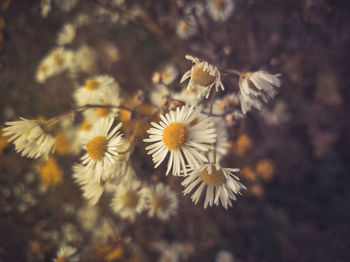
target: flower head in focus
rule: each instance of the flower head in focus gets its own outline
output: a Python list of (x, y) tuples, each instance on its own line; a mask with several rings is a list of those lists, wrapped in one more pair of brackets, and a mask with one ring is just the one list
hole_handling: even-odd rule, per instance
[(267, 104), (269, 98), (273, 98), (277, 93), (275, 87), (281, 87), (281, 82), (279, 78), (280, 74), (273, 75), (262, 71), (258, 71), (256, 72), (251, 72), (245, 73), (240, 76), (239, 83), (240, 92), (239, 93), (239, 97), (243, 114), (245, 114), (253, 107), (260, 110), (262, 106), (261, 99)]
[(146, 142), (153, 143), (146, 147), (148, 154), (152, 154), (152, 158), (156, 168), (162, 163), (170, 151), (170, 157), (168, 163), (166, 174), (167, 174), (172, 170), (172, 175), (180, 175), (181, 170), (186, 170), (186, 165), (197, 166), (201, 163), (207, 161), (207, 159), (201, 151), (205, 152), (210, 149), (210, 143), (215, 143), (215, 128), (209, 118), (197, 119), (201, 111), (200, 107), (194, 109), (193, 107), (183, 106), (180, 110), (179, 106), (175, 111), (171, 111), (165, 115), (160, 115), (161, 120), (159, 124), (152, 122), (151, 125), (154, 126), (147, 131), (151, 136), (143, 141)]
[(38, 120), (29, 120), (22, 118), (18, 121), (5, 122), (7, 126), (3, 130), (5, 136), (10, 136), (8, 141), (13, 143), (17, 152), (21, 152), (21, 156), (26, 156), (30, 158), (37, 158), (44, 155), (45, 157), (54, 152), (55, 144), (55, 138), (52, 136), (47, 122)]
[(210, 16), (213, 20), (218, 22), (222, 22), (228, 19), (234, 10), (235, 5), (234, 4), (233, 0), (208, 0), (207, 2), (207, 6), (208, 12)]
[(189, 171), (187, 176), (182, 183), (185, 188), (183, 192), (185, 195), (189, 193), (196, 187), (197, 187), (191, 198), (194, 203), (197, 204), (203, 191), (207, 187), (206, 194), (204, 204), (204, 209), (214, 204), (218, 206), (220, 201), (223, 207), (227, 210), (227, 207), (232, 205), (232, 200), (236, 200), (236, 194), (240, 194), (240, 190), (246, 188), (243, 184), (239, 182), (239, 178), (232, 173), (238, 172), (240, 170), (236, 168), (222, 168), (219, 164), (207, 163), (209, 164), (204, 164), (197, 168), (190, 167)]
[(199, 91), (199, 97), (204, 96), (208, 98), (212, 87), (215, 86), (217, 93), (219, 86), (224, 91), (224, 87), (221, 81), (220, 73), (216, 66), (214, 66), (205, 61), (201, 61), (197, 58), (193, 57), (189, 55), (185, 55), (186, 59), (191, 60), (194, 64), (191, 69), (184, 74), (180, 82), (181, 83), (185, 81), (186, 79), (190, 78), (190, 80), (187, 89), (190, 90), (193, 88)]
[(94, 124), (87, 139), (86, 139), (84, 148), (86, 151), (85, 155), (81, 158), (83, 166), (86, 166), (86, 170), (89, 175), (99, 181), (103, 178), (104, 174), (112, 165), (115, 161), (115, 157), (119, 154), (116, 148), (120, 145), (122, 136), (119, 131), (122, 124), (120, 122), (115, 128), (111, 129), (115, 118), (102, 118)]
[(162, 220), (168, 220), (170, 216), (174, 215), (176, 213), (178, 206), (178, 200), (175, 193), (167, 186), (162, 183), (159, 183), (147, 190), (147, 199), (148, 215), (151, 217), (157, 217)]

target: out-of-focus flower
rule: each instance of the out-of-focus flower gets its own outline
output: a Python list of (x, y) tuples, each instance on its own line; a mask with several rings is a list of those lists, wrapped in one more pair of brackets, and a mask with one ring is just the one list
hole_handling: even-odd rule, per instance
[(147, 192), (146, 188), (141, 188), (141, 183), (136, 180), (131, 180), (126, 183), (120, 184), (116, 189), (111, 205), (113, 212), (117, 214), (123, 218), (128, 218), (133, 217), (137, 214), (141, 213), (145, 209), (146, 205), (146, 198)]
[(197, 25), (194, 17), (192, 16), (188, 16), (178, 20), (176, 24), (176, 34), (182, 39), (188, 39), (194, 36), (197, 32)]
[(51, 186), (55, 186), (60, 185), (63, 183), (63, 174), (62, 170), (57, 163), (56, 159), (50, 156), (47, 160), (39, 164), (40, 180), (42, 185), (47, 188)]
[(197, 58), (193, 57), (189, 55), (185, 55), (186, 59), (191, 60), (194, 64), (191, 69), (184, 74), (180, 82), (184, 82), (186, 79), (190, 78), (190, 80), (187, 88), (190, 90), (193, 88), (199, 90), (199, 96), (204, 96), (208, 98), (212, 87), (215, 86), (217, 93), (219, 85), (221, 89), (224, 90), (224, 87), (221, 81), (220, 73), (216, 66), (214, 66), (205, 61), (201, 61)]
[(57, 37), (57, 44), (60, 45), (66, 45), (72, 43), (74, 39), (76, 34), (74, 25), (70, 23), (66, 23), (63, 27), (59, 33)]
[(115, 96), (119, 97), (119, 92), (120, 88), (118, 83), (111, 77), (106, 75), (100, 75), (102, 76), (97, 76), (90, 78), (86, 81), (84, 86), (78, 88), (74, 93), (74, 97), (78, 105), (81, 106), (88, 104), (92, 104), (96, 103), (98, 104), (106, 99), (106, 97)]
[[(237, 95), (233, 93), (231, 93), (219, 99), (218, 99), (214, 102), (213, 111), (214, 114), (231, 115), (232, 115), (233, 119), (239, 119), (243, 118), (243, 114), (242, 114), (240, 109), (239, 108), (239, 99)], [(232, 122), (227, 124), (232, 125)]]
[(83, 192), (83, 197), (88, 200), (91, 205), (95, 205), (98, 201), (102, 195), (104, 191), (104, 188), (101, 182), (94, 179), (90, 177), (86, 170), (86, 167), (80, 164), (77, 164), (73, 166), (73, 176), (75, 180), (80, 186)]
[(260, 98), (267, 104), (269, 98), (273, 98), (277, 93), (275, 87), (281, 87), (281, 82), (279, 78), (280, 74), (273, 75), (262, 71), (258, 71), (256, 72), (250, 72), (241, 74), (239, 81), (239, 86), (240, 90), (239, 95), (241, 107), (243, 114), (251, 110), (251, 106), (259, 110), (260, 110), (262, 106)]
[(234, 255), (230, 252), (226, 250), (220, 250), (217, 254), (215, 260), (215, 262), (234, 262), (235, 260)]
[(251, 186), (250, 187), (250, 193), (256, 197), (258, 198), (262, 198), (263, 197), (265, 192), (263, 187), (258, 183), (256, 183)]
[(113, 118), (102, 118), (94, 124), (86, 141), (84, 148), (86, 151), (85, 155), (81, 158), (83, 166), (86, 166), (86, 172), (92, 177), (99, 182), (103, 178), (103, 174), (108, 170), (115, 161), (115, 156), (119, 155), (117, 148), (121, 142), (121, 135), (119, 131), (121, 124), (120, 122), (113, 130), (111, 130), (114, 120)]
[(75, 247), (63, 245), (60, 248), (55, 259), (54, 258), (54, 262), (78, 262), (79, 260), (79, 255), (77, 254), (77, 250)]
[(198, 186), (191, 198), (194, 203), (197, 204), (203, 191), (206, 186), (207, 188), (204, 204), (204, 209), (214, 204), (218, 206), (220, 202), (226, 210), (228, 206), (232, 206), (232, 200), (236, 200), (236, 194), (241, 194), (240, 190), (247, 188), (243, 184), (239, 182), (239, 178), (232, 173), (240, 171), (236, 168), (222, 168), (219, 164), (207, 163), (209, 164), (204, 164), (197, 168), (191, 168), (187, 171), (189, 172), (187, 176), (182, 183), (185, 188), (183, 192), (185, 195), (191, 192), (194, 188)]
[(38, 67), (36, 74), (36, 81), (40, 83), (44, 83), (47, 79), (53, 76), (61, 73), (66, 70), (72, 70), (75, 66), (74, 55), (73, 51), (66, 48), (61, 47), (57, 47), (49, 52), (49, 54), (43, 58)]
[(148, 189), (147, 194), (147, 201), (148, 215), (151, 217), (156, 217), (162, 220), (167, 220), (176, 213), (178, 206), (178, 200), (175, 193), (167, 186), (162, 183), (159, 183), (154, 186)]
[(56, 6), (57, 4), (61, 10), (65, 12), (69, 12), (78, 4), (79, 0), (56, 0), (55, 2)]
[(174, 64), (169, 64), (162, 70), (158, 71), (153, 74), (152, 78), (152, 82), (155, 84), (161, 84), (168, 85), (172, 83), (176, 78), (179, 72), (178, 71)]
[(263, 178), (263, 180), (268, 181), (272, 180), (272, 179), (275, 174), (275, 167), (272, 161), (267, 159), (263, 159), (258, 162), (256, 166), (256, 170), (257, 174)]
[(46, 18), (48, 15), (48, 14), (51, 10), (51, 0), (41, 0), (41, 13), (42, 17)]
[(251, 167), (244, 167), (241, 171), (241, 173), (246, 180), (252, 182), (256, 181), (257, 180), (257, 176), (256, 174)]
[(30, 158), (37, 158), (42, 155), (46, 156), (54, 151), (55, 141), (54, 137), (50, 133), (48, 123), (44, 121), (36, 120), (29, 120), (22, 118), (20, 121), (16, 121), (6, 122), (7, 127), (3, 129), (5, 136), (10, 136), (8, 141), (13, 141), (16, 151), (21, 153), (22, 156), (26, 156)]
[(148, 154), (152, 154), (152, 158), (156, 168), (162, 163), (170, 151), (170, 156), (166, 173), (167, 175), (172, 170), (172, 175), (180, 175), (181, 170), (186, 170), (186, 163), (192, 166), (197, 166), (202, 162), (206, 162), (207, 158), (199, 151), (207, 151), (211, 148), (209, 144), (215, 142), (215, 129), (212, 122), (210, 122), (210, 118), (204, 118), (200, 121), (198, 118), (201, 112), (201, 108), (194, 109), (193, 107), (184, 106), (180, 109), (179, 106), (175, 111), (171, 111), (165, 115), (160, 115), (161, 120), (159, 124), (153, 122), (150, 124), (154, 127), (146, 131), (150, 134), (149, 138), (142, 140), (153, 144), (146, 147)]
[(235, 144), (234, 149), (234, 150), (236, 154), (241, 156), (246, 154), (251, 148), (253, 144), (253, 142), (251, 138), (246, 134), (243, 134), (239, 136)]
[(233, 12), (234, 10), (235, 5), (233, 1), (234, 0), (207, 0), (207, 6), (208, 12), (211, 18), (215, 21), (222, 22), (228, 19)]

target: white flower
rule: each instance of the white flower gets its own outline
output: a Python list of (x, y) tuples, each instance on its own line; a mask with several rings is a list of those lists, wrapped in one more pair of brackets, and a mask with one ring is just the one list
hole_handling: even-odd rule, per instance
[(205, 11), (205, 7), (204, 7), (203, 3), (196, 1), (198, 2), (190, 2), (189, 5), (188, 3), (184, 9), (184, 13), (187, 15), (194, 15), (198, 18), (201, 18), (203, 15)]
[(158, 184), (147, 190), (147, 201), (148, 215), (151, 217), (157, 217), (162, 220), (168, 220), (170, 216), (174, 215), (176, 213), (178, 206), (178, 200), (175, 193), (167, 186), (162, 183), (158, 183)]
[(37, 158), (43, 155), (46, 157), (49, 154), (54, 152), (55, 143), (55, 139), (50, 133), (47, 125), (45, 122), (38, 120), (29, 120), (23, 118), (19, 121), (13, 121), (4, 123), (8, 126), (3, 129), (5, 136), (10, 136), (9, 141), (14, 143), (16, 151), (21, 153), (22, 156), (26, 156), (30, 158)]
[(76, 34), (74, 25), (70, 23), (66, 23), (61, 30), (58, 35), (57, 40), (57, 44), (59, 45), (63, 45), (70, 44), (74, 39)]
[(277, 92), (274, 88), (281, 86), (281, 82), (279, 78), (280, 74), (276, 74), (274, 75), (267, 73), (263, 71), (258, 71), (253, 73), (249, 72), (241, 75), (239, 81), (239, 85), (240, 89), (239, 96), (242, 110), (243, 114), (244, 114), (252, 108), (250, 107), (254, 107), (259, 110), (260, 110), (262, 106), (261, 102), (259, 98), (260, 98), (265, 102), (267, 102), (269, 98), (273, 98)]
[(60, 6), (59, 7), (62, 11), (67, 12), (69, 12), (78, 4), (79, 0), (56, 0), (56, 4)]
[(176, 26), (176, 32), (178, 36), (182, 39), (188, 39), (195, 35), (197, 32), (197, 25), (194, 17), (192, 16), (188, 16), (186, 17), (181, 19), (177, 21)]
[(73, 73), (76, 73), (80, 71), (90, 73), (88, 72), (92, 72), (96, 64), (97, 57), (96, 53), (93, 49), (88, 46), (84, 44), (74, 53), (74, 64)]
[(41, 13), (42, 17), (46, 18), (48, 15), (48, 14), (51, 10), (51, 0), (42, 0), (41, 3)]
[(55, 260), (54, 258), (54, 262), (59, 262), (64, 261), (71, 262), (75, 262), (79, 261), (79, 256), (80, 255), (76, 254), (77, 250), (75, 247), (63, 245), (63, 247), (62, 245), (57, 253), (57, 256)]
[(178, 71), (174, 64), (168, 64), (164, 69), (159, 72), (155, 72), (153, 75), (152, 80), (154, 84), (160, 84), (168, 85), (172, 83), (176, 78), (178, 74)]
[(224, 87), (221, 81), (220, 73), (216, 66), (214, 66), (205, 61), (201, 61), (197, 58), (193, 57), (189, 55), (186, 55), (185, 58), (192, 61), (195, 65), (192, 66), (191, 70), (187, 71), (183, 76), (180, 83), (184, 82), (186, 79), (190, 78), (190, 80), (187, 89), (190, 90), (193, 88), (199, 91), (199, 97), (204, 96), (208, 98), (212, 87), (215, 85), (217, 93), (219, 85), (221, 89), (224, 90)]
[(234, 262), (235, 260), (233, 254), (231, 252), (224, 250), (220, 250), (217, 254), (215, 260), (215, 262)]
[(239, 178), (232, 173), (240, 171), (236, 168), (223, 168), (218, 165), (220, 164), (207, 163), (198, 168), (189, 167), (189, 173), (182, 183), (185, 188), (183, 192), (185, 196), (188, 192), (189, 194), (197, 185), (198, 187), (191, 197), (192, 200), (196, 205), (199, 200), (202, 193), (205, 187), (207, 187), (206, 197), (204, 203), (204, 208), (207, 208), (208, 205), (212, 206), (214, 204), (218, 206), (219, 204), (219, 199), (224, 208), (227, 209), (227, 207), (232, 205), (232, 200), (236, 200), (235, 194), (240, 194), (240, 190), (245, 188), (245, 186), (239, 182)]
[(119, 131), (121, 124), (120, 122), (113, 130), (111, 130), (114, 120), (113, 118), (102, 118), (94, 124), (86, 141), (84, 148), (86, 151), (85, 155), (81, 159), (83, 165), (87, 167), (87, 173), (92, 177), (99, 181), (104, 178), (104, 173), (108, 171), (111, 167), (119, 153), (118, 154), (117, 148), (121, 142), (121, 135)]
[[(218, 162), (227, 154), (229, 145), (228, 142), (229, 138), (228, 140), (227, 128), (225, 122), (222, 118), (217, 117), (213, 117), (213, 122), (215, 126), (217, 136), (216, 137), (215, 150), (215, 154), (216, 162)], [(214, 161), (214, 159), (208, 158), (213, 161)], [(209, 154), (209, 157), (212, 155), (213, 154)]]
[(80, 164), (77, 164), (73, 166), (73, 170), (74, 172), (73, 177), (77, 183), (78, 184), (79, 184), (83, 192), (83, 197), (88, 200), (91, 205), (95, 205), (98, 201), (102, 195), (104, 191), (104, 188), (100, 181), (91, 178), (88, 173), (86, 167)]
[(231, 15), (234, 10), (235, 5), (234, 4), (233, 0), (207, 0), (207, 4), (208, 12), (212, 19), (216, 21), (221, 22), (225, 21)]
[(146, 131), (151, 135), (142, 141), (153, 143), (146, 147), (148, 154), (152, 154), (152, 158), (156, 168), (161, 164), (170, 151), (170, 156), (166, 173), (167, 175), (172, 168), (172, 175), (180, 175), (181, 170), (186, 170), (186, 163), (192, 166), (197, 166), (201, 163), (207, 161), (207, 158), (199, 151), (208, 151), (210, 147), (209, 143), (215, 143), (215, 129), (209, 118), (198, 120), (198, 116), (200, 115), (201, 108), (194, 109), (193, 107), (184, 106), (180, 109), (179, 106), (175, 111), (171, 111), (165, 115), (160, 115), (161, 120), (159, 124), (153, 122), (150, 124), (154, 127)]
[(141, 183), (136, 180), (131, 180), (127, 182), (120, 184), (116, 189), (114, 196), (112, 200), (111, 207), (114, 213), (118, 214), (120, 217), (125, 218), (133, 217), (137, 214), (141, 213), (144, 209), (146, 205), (146, 192), (147, 192), (146, 188), (141, 188)]
[(41, 61), (36, 73), (36, 78), (37, 82), (41, 83), (45, 82), (48, 78), (61, 73), (66, 70), (70, 70), (74, 65), (74, 52), (71, 50), (61, 47), (57, 47), (49, 52), (47, 56), (42, 59), (44, 60)]
[[(106, 96), (102, 98), (101, 99), (98, 103), (100, 105), (107, 106), (105, 107), (98, 107), (85, 110), (83, 113), (86, 119), (91, 120), (89, 121), (94, 122), (102, 118), (113, 118), (118, 116), (119, 108), (116, 108), (116, 106), (120, 106), (121, 102), (120, 98), (116, 95), (114, 94), (109, 95), (111, 96)], [(107, 107), (109, 106), (115, 106), (113, 107)]]
[(88, 104), (98, 104), (106, 98), (104, 97), (113, 96), (118, 96), (120, 88), (118, 83), (111, 77), (106, 75), (100, 75), (102, 76), (97, 76), (90, 78), (86, 81), (84, 86), (78, 88), (74, 94), (74, 97), (78, 105), (81, 106)]

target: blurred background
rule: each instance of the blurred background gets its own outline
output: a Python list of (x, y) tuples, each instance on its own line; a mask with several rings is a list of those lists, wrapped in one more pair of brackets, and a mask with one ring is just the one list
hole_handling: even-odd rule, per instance
[[(110, 74), (118, 81), (126, 94), (133, 95), (140, 91), (146, 94), (152, 90), (152, 74), (170, 60), (178, 66), (180, 78), (191, 66), (184, 58), (185, 54), (197, 56), (221, 68), (247, 71), (263, 69), (273, 73), (281, 73), (282, 86), (278, 91), (278, 95), (260, 111), (252, 111), (230, 130), (230, 152), (224, 160), (229, 166), (241, 168), (239, 175), (247, 188), (231, 208), (213, 207), (205, 210), (201, 203), (194, 205), (189, 196), (182, 196), (180, 181), (172, 177), (164, 178), (164, 168), (154, 170), (150, 159), (143, 151), (142, 145), (135, 153), (139, 160), (135, 168), (148, 181), (166, 180), (180, 197), (178, 214), (166, 222), (160, 222), (143, 214), (134, 221), (123, 221), (112, 214), (106, 201), (102, 201), (95, 207), (98, 215), (89, 213), (78, 187), (71, 178), (71, 165), (78, 157), (63, 155), (56, 158), (63, 174), (61, 182), (45, 184), (38, 161), (21, 157), (2, 135), (0, 144), (0, 261), (52, 261), (62, 240), (67, 239), (77, 247), (82, 261), (215, 261), (220, 250), (228, 250), (236, 261), (330, 261), (343, 262), (350, 261), (350, 203), (349, 150), (350, 114), (349, 91), (350, 2), (345, 0), (237, 0), (232, 14), (226, 21), (216, 22), (205, 12), (200, 19), (200, 27), (192, 38), (182, 39), (176, 32), (177, 21), (183, 16), (185, 7), (197, 2), (206, 5), (206, 1), (125, 1), (123, 9), (106, 1), (71, 1), (72, 7), (68, 10), (54, 0), (48, 16), (43, 18), (41, 6), (45, 1), (16, 1), (2, 0), (0, 24), (0, 123), (21, 117), (30, 118), (42, 116), (48, 119), (74, 107), (72, 96), (74, 85), (69, 74), (64, 73), (51, 77), (44, 83), (36, 83), (35, 76), (39, 63), (56, 45), (57, 34), (65, 23), (74, 21), (83, 13), (88, 15), (93, 22), (78, 29), (71, 48), (77, 49), (83, 45), (90, 46), (97, 58), (93, 66), (74, 80), (81, 84), (90, 74)], [(176, 260), (161, 260), (164, 250), (182, 250)], [(238, 91), (237, 79), (222, 78), (227, 91)], [(91, 220), (94, 230), (86, 230), (82, 222)], [(104, 242), (97, 242), (95, 236), (98, 232), (105, 235)], [(180, 90), (179, 78), (170, 88)], [(107, 217), (110, 223), (106, 226), (101, 219)], [(135, 16), (122, 22), (123, 16), (131, 17), (134, 11)]]

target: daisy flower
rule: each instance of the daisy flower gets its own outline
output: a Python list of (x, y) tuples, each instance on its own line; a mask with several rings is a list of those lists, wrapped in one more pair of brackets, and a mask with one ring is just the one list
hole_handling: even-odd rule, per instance
[(48, 14), (51, 10), (51, 0), (41, 0), (41, 13), (42, 17), (46, 18), (48, 15)]
[(74, 97), (78, 105), (81, 106), (89, 104), (99, 103), (105, 99), (105, 97), (112, 96), (118, 96), (120, 88), (118, 83), (111, 77), (106, 75), (99, 75), (101, 76), (96, 76), (88, 79), (85, 83), (85, 85), (77, 89), (74, 94)]
[(7, 127), (3, 129), (5, 136), (10, 136), (9, 141), (14, 143), (16, 151), (22, 155), (31, 158), (37, 158), (43, 155), (46, 156), (49, 154), (54, 152), (55, 143), (55, 139), (50, 133), (48, 126), (45, 122), (38, 120), (29, 120), (23, 118), (19, 121), (6, 122)]
[[(216, 130), (216, 142), (214, 147), (215, 149), (215, 157), (218, 162), (227, 154), (229, 146), (228, 141), (228, 136), (226, 124), (221, 118), (214, 117), (213, 120), (214, 125)], [(213, 161), (215, 160), (213, 159), (209, 159)], [(211, 156), (211, 154), (208, 155)]]
[(253, 107), (260, 110), (262, 106), (259, 96), (264, 102), (267, 102), (269, 98), (273, 98), (278, 92), (273, 88), (281, 86), (281, 82), (279, 78), (280, 74), (276, 74), (274, 75), (267, 73), (263, 71), (259, 71), (255, 72), (251, 72), (245, 73), (240, 76), (239, 82), (239, 86), (240, 90), (239, 95), (243, 115)]
[(114, 196), (112, 200), (111, 207), (114, 213), (118, 214), (120, 217), (124, 218), (133, 217), (137, 214), (141, 213), (144, 209), (146, 205), (146, 188), (141, 188), (141, 183), (136, 180), (132, 180), (128, 182), (120, 184), (117, 188), (115, 192)]
[(79, 256), (80, 255), (76, 254), (77, 250), (75, 247), (63, 245), (60, 248), (55, 259), (54, 258), (54, 262), (78, 262), (79, 260)]
[(190, 90), (193, 88), (199, 91), (199, 97), (204, 96), (208, 98), (212, 87), (215, 85), (217, 93), (219, 85), (221, 89), (224, 90), (224, 87), (221, 81), (220, 73), (216, 66), (214, 66), (205, 61), (201, 61), (197, 58), (193, 57), (189, 55), (186, 55), (185, 58), (192, 61), (195, 65), (192, 66), (191, 70), (187, 71), (183, 76), (180, 83), (184, 82), (186, 79), (190, 78), (190, 80), (187, 89)]
[(175, 111), (171, 111), (165, 115), (160, 115), (161, 120), (159, 124), (153, 122), (150, 124), (154, 127), (146, 131), (150, 134), (149, 138), (142, 140), (153, 144), (146, 147), (148, 154), (152, 154), (152, 158), (156, 169), (163, 161), (170, 151), (170, 154), (166, 173), (167, 175), (172, 168), (172, 175), (180, 175), (181, 170), (186, 170), (186, 164), (197, 166), (201, 163), (207, 161), (205, 156), (199, 151), (208, 151), (210, 148), (210, 144), (215, 142), (215, 129), (209, 118), (198, 120), (201, 110), (201, 108), (194, 109), (193, 107), (184, 106), (180, 109), (179, 106)]
[(113, 118), (102, 118), (94, 124), (88, 137), (85, 143), (84, 149), (87, 150), (85, 154), (81, 159), (83, 165), (87, 167), (87, 173), (98, 181), (102, 180), (104, 175), (115, 161), (115, 157), (119, 154), (117, 148), (121, 142), (121, 135), (119, 131), (122, 124), (120, 123), (112, 130), (111, 130), (114, 120)]
[(63, 27), (59, 33), (57, 37), (57, 41), (56, 41), (58, 45), (63, 45), (70, 44), (74, 40), (76, 33), (74, 25), (70, 23), (66, 23)]
[(162, 183), (159, 183), (147, 190), (147, 203), (148, 213), (149, 217), (157, 217), (164, 221), (169, 219), (169, 217), (175, 214), (177, 210), (178, 206), (178, 200), (175, 193), (167, 186)]
[(78, 4), (79, 0), (60, 0), (55, 2), (57, 3), (55, 4), (59, 5), (59, 7), (62, 11), (67, 12), (69, 12)]
[(97, 57), (96, 53), (93, 49), (86, 45), (82, 45), (79, 49), (75, 51), (74, 55), (75, 57), (75, 61), (73, 70), (76, 72), (82, 71), (83, 72), (92, 72), (96, 64)]
[(226, 250), (220, 250), (216, 255), (215, 262), (234, 262), (235, 260), (235, 259), (234, 255), (230, 252)]
[(208, 208), (208, 205), (212, 206), (214, 204), (218, 206), (219, 204), (219, 199), (224, 208), (227, 209), (227, 207), (232, 205), (232, 200), (236, 200), (235, 194), (240, 194), (240, 190), (247, 188), (239, 182), (239, 178), (232, 173), (240, 171), (236, 168), (223, 168), (219, 166), (219, 164), (208, 163), (196, 168), (189, 167), (189, 173), (182, 183), (185, 188), (183, 192), (185, 195), (189, 193), (197, 186), (198, 186), (196, 190), (193, 194), (191, 198), (194, 203), (197, 204), (202, 193), (205, 187), (207, 188), (206, 196), (204, 203), (204, 208)]
[(212, 19), (219, 22), (223, 22), (223, 21), (227, 20), (234, 10), (235, 5), (234, 4), (233, 0), (208, 0), (207, 2), (207, 6), (208, 12)]
[(178, 74), (178, 71), (176, 67), (172, 64), (168, 64), (164, 69), (159, 72), (155, 72), (152, 77), (152, 82), (155, 84), (161, 84), (168, 85), (172, 83), (176, 78)]
[(197, 32), (197, 25), (194, 17), (192, 16), (188, 16), (185, 18), (179, 19), (176, 24), (176, 34), (182, 39), (188, 39), (194, 36)]
[(76, 182), (81, 188), (83, 192), (83, 197), (88, 200), (91, 205), (96, 205), (96, 204), (102, 195), (104, 191), (104, 188), (101, 182), (93, 179), (88, 175), (86, 167), (80, 164), (75, 164), (73, 167), (73, 178), (74, 178)]
[[(118, 116), (119, 108), (113, 107), (98, 107), (94, 108), (88, 109), (83, 112), (85, 118), (90, 120), (90, 121), (94, 122), (102, 118), (113, 118)], [(120, 106), (121, 102), (121, 100), (117, 95), (113, 94), (112, 95), (101, 98), (101, 99), (98, 103), (99, 105), (110, 106)]]

